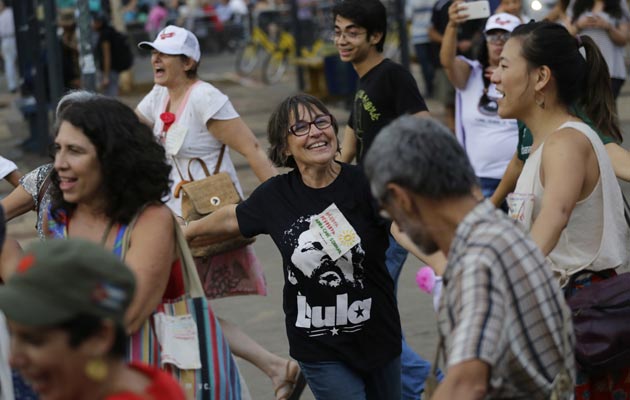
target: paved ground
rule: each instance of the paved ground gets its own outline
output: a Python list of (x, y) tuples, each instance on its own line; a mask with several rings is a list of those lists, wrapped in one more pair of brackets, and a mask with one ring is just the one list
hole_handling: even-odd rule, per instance
[[(218, 300), (212, 304), (218, 314), (239, 324), (242, 329), (271, 351), (284, 356), (288, 356), (288, 345), (284, 331), (281, 294), (283, 282), (280, 256), (269, 237), (260, 237), (255, 244), (256, 251), (265, 268), (269, 291), (268, 297), (242, 297)], [(254, 80), (238, 79), (233, 73), (234, 55), (224, 55), (204, 57), (200, 71), (201, 77), (210, 81), (226, 93), (247, 123), (266, 148), (265, 132), (267, 120), (275, 105), (287, 96), (297, 92), (295, 74), (291, 71), (280, 83), (273, 86), (265, 86)], [(432, 359), (436, 342), (435, 316), (432, 310), (431, 298), (417, 289), (415, 282), (415, 273), (421, 264), (416, 260), (409, 259), (399, 281), (399, 306), (404, 331), (411, 346), (422, 355)], [(49, 161), (49, 158), (21, 152), (19, 145), (28, 135), (26, 125), (12, 103), (15, 97), (6, 94), (4, 79), (0, 76), (0, 154), (14, 160), (23, 172)], [(273, 399), (272, 385), (264, 374), (246, 362), (240, 362), (241, 367), (254, 399)], [(148, 90), (151, 76), (148, 58), (137, 60), (133, 71), (140, 88), (132, 93), (121, 96), (121, 100), (134, 107)], [(30, 213), (11, 222), (9, 226), (9, 233), (25, 244), (34, 239), (34, 215)], [(256, 179), (240, 155), (232, 154), (245, 191), (249, 193), (258, 184)], [(630, 132), (630, 86), (626, 85), (619, 102), (622, 124), (626, 137)], [(340, 103), (330, 104), (336, 117), (343, 122), (347, 118), (347, 112)], [(437, 117), (443, 113), (439, 104), (429, 100), (429, 108)], [(0, 197), (9, 192), (10, 187), (3, 181), (0, 185)], [(304, 399), (313, 399), (307, 388)], [(418, 74), (417, 68), (413, 67), (416, 78)]]

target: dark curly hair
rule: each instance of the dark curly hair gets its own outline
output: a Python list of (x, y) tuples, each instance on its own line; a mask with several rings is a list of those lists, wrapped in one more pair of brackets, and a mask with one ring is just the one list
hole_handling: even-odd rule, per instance
[[(332, 118), (332, 125), (336, 136), (338, 137), (338, 125), (336, 120), (325, 105), (320, 100), (313, 96), (306, 94), (298, 94), (289, 97), (280, 103), (269, 119), (267, 131), (270, 145), (268, 152), (268, 156), (275, 166), (282, 167), (296, 168), (297, 164), (292, 156), (286, 154), (287, 144), (288, 146), (287, 137), (290, 133), (289, 130), (291, 118), (295, 118), (299, 116), (299, 106), (304, 106), (312, 117), (321, 114), (329, 114)], [(337, 151), (340, 151), (340, 145), (337, 139)]]
[[(145, 205), (152, 202), (159, 202), (170, 193), (169, 189), (170, 181), (169, 177), (171, 168), (166, 161), (164, 149), (155, 139), (150, 128), (141, 122), (132, 109), (115, 99), (104, 97), (91, 99), (71, 104), (59, 116), (55, 136), (57, 136), (61, 122), (65, 121), (80, 129), (96, 148), (97, 154), (103, 173), (103, 187), (106, 199), (105, 213), (113, 222), (125, 224), (129, 223), (135, 214)], [(71, 212), (76, 208), (76, 204), (66, 202), (59, 188), (59, 175), (53, 170), (51, 190), (52, 213), (55, 218), (60, 210)]]

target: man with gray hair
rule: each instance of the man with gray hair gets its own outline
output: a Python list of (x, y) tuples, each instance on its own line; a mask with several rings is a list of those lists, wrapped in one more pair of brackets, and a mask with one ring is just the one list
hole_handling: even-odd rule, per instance
[(537, 246), (517, 223), (480, 196), (478, 182), (465, 152), (448, 129), (434, 120), (403, 116), (391, 123), (377, 136), (366, 157), (364, 166), (374, 194), (381, 206), (421, 250), (428, 253), (440, 250), (447, 256), (448, 262), (443, 276), (444, 286), (439, 308), (438, 327), (440, 339), (438, 350), (446, 353), (448, 372), (435, 394), (434, 399), (550, 398), (552, 392), (557, 393), (559, 399), (571, 396), (575, 372), (571, 316), (560, 289)]

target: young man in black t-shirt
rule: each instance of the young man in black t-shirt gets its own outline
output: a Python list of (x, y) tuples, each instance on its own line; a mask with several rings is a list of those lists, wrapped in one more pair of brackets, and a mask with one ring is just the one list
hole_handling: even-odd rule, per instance
[[(429, 116), (428, 109), (410, 72), (402, 66), (384, 57), (382, 53), (387, 29), (387, 19), (385, 6), (378, 0), (346, 0), (333, 7), (334, 23), (334, 41), (342, 61), (351, 62), (359, 77), (358, 87), (354, 97), (353, 106), (344, 136), (339, 159), (343, 162), (352, 162), (355, 158), (360, 165), (364, 156), (380, 130), (400, 115), (407, 114), (422, 116)], [(424, 381), (429, 371), (429, 363), (421, 358), (409, 348), (403, 339), (403, 351), (401, 355), (402, 379), (402, 391), (403, 399), (418, 399), (424, 388)], [(401, 270), (408, 253), (390, 237), (390, 245), (386, 254), (386, 263), (388, 270), (396, 285)]]
[(420, 93), (415, 80), (409, 71), (402, 66), (387, 59), (382, 54), (386, 31), (386, 11), (384, 5), (378, 0), (346, 0), (334, 7), (335, 27), (334, 41), (342, 61), (351, 62), (359, 77), (359, 82), (348, 124), (345, 130), (340, 159), (344, 162), (351, 162), (355, 157), (359, 163), (375, 137), (382, 128), (397, 117), (404, 114), (429, 115), (427, 107)]

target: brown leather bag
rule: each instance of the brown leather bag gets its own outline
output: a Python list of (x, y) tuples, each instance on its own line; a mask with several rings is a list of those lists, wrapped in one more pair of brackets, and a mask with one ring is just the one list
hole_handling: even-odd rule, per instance
[[(187, 171), (189, 180), (184, 179), (175, 160), (175, 164), (182, 180), (175, 188), (175, 198), (181, 197), (182, 217), (188, 222), (200, 219), (226, 205), (239, 204), (242, 200), (229, 174), (225, 172), (218, 172), (220, 168), (226, 147), (223, 144), (216, 167), (211, 175), (205, 163), (201, 158), (193, 158), (189, 160)], [(215, 255), (243, 247), (254, 242), (255, 238), (246, 238), (241, 235), (236, 236), (214, 237), (200, 236), (189, 243), (193, 257), (202, 257)], [(192, 162), (199, 162), (206, 176), (199, 180), (194, 180), (191, 173), (190, 168)]]

